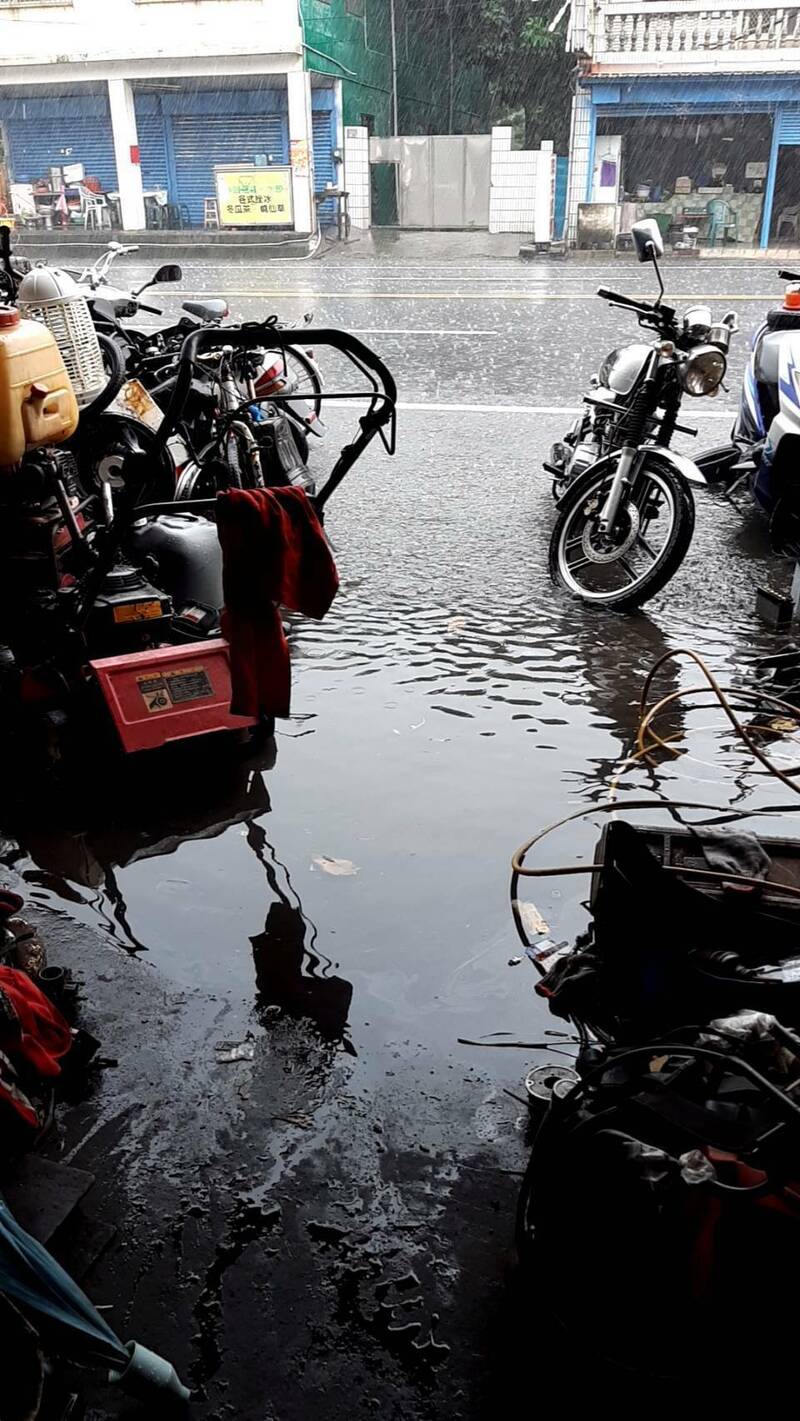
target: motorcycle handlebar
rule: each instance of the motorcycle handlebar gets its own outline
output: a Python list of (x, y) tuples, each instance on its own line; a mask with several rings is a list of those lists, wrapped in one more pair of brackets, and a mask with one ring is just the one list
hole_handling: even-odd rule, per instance
[(655, 309), (651, 303), (643, 302), (631, 297), (603, 288), (598, 288), (597, 295), (601, 298), (607, 300), (613, 304), (633, 309), (642, 312), (651, 313)]
[(778, 275), (779, 279), (790, 281), (800, 281), (800, 273), (792, 272), (788, 270), (779, 270)]

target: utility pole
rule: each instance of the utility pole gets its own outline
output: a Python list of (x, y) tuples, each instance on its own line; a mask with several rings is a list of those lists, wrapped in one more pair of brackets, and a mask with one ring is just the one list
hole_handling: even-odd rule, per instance
[(451, 0), (447, 0), (448, 33), (449, 39), (449, 78), (448, 101), (448, 133), (453, 135), (454, 127), (454, 40), (452, 6)]
[(391, 59), (392, 71), (392, 131), (394, 136), (398, 136), (398, 102), (397, 79), (397, 52), (396, 27), (395, 0), (390, 0)]

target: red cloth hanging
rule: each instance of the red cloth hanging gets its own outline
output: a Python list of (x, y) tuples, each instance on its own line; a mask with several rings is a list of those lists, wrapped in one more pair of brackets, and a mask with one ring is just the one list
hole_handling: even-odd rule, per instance
[(289, 648), (282, 627), (280, 606), (319, 619), (328, 611), (339, 587), (337, 568), (317, 515), (304, 490), (293, 488), (230, 490), (217, 496), (217, 527), (223, 555), (223, 585), (225, 601), (221, 627), (230, 645), (232, 696), (230, 712), (248, 717), (289, 715), (291, 683)]

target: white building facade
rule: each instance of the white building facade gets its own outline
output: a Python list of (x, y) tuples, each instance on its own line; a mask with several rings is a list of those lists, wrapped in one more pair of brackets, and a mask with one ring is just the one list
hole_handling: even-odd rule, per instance
[(700, 242), (754, 247), (800, 239), (800, 7), (783, 5), (779, 0), (731, 0), (722, 8), (713, 8), (704, 0), (573, 0), (567, 47), (578, 55), (579, 71), (573, 102), (566, 230), (569, 242), (579, 241), (584, 204), (615, 204), (656, 216), (666, 237), (678, 238), (686, 227), (697, 230)]
[(323, 164), (330, 164), (337, 100), (334, 83), (313, 76), (304, 69), (303, 33), (298, 0), (52, 0), (0, 0), (0, 154), (7, 184), (43, 184), (52, 168), (79, 163), (104, 192), (113, 193), (125, 230), (145, 228), (147, 194), (166, 194), (180, 225), (201, 225), (214, 188), (214, 165), (290, 165), (294, 230), (304, 234), (314, 230), (314, 139)]

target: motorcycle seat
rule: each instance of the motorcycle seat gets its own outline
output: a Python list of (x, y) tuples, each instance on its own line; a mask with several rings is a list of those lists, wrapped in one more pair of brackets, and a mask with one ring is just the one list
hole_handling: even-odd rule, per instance
[(766, 323), (769, 331), (800, 330), (800, 310), (786, 310), (782, 308), (774, 308), (767, 312)]
[(221, 321), (228, 314), (229, 308), (226, 300), (209, 298), (204, 300), (195, 300), (185, 301), (182, 305), (183, 310), (203, 321), (214, 322)]

